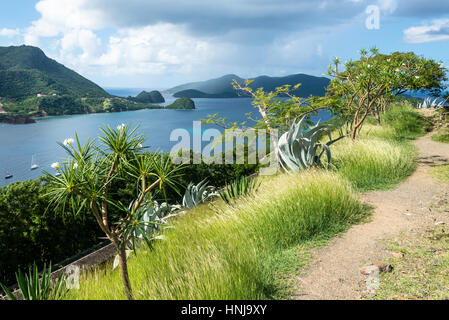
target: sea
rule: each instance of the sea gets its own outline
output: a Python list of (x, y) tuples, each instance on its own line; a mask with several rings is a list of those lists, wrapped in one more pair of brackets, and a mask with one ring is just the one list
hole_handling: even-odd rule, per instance
[[(166, 110), (162, 109), (144, 110), (116, 113), (92, 114), (38, 118), (34, 124), (16, 125), (0, 123), (0, 187), (19, 181), (38, 178), (46, 171), (52, 174), (56, 172), (51, 167), (52, 163), (61, 162), (67, 159), (67, 155), (61, 146), (56, 143), (61, 142), (68, 138), (74, 138), (76, 133), (82, 143), (101, 134), (100, 128), (107, 126), (114, 128), (123, 123), (133, 127), (138, 126), (137, 132), (145, 136), (146, 140), (144, 145), (151, 151), (160, 151), (169, 152), (179, 141), (170, 141), (170, 136), (174, 129), (184, 129), (192, 133), (194, 122), (207, 118), (211, 115), (217, 114), (221, 117), (225, 117), (230, 121), (247, 121), (247, 113), (253, 112), (253, 116), (257, 119), (258, 113), (252, 104), (252, 98), (236, 98), (234, 99), (194, 99), (196, 110)], [(137, 88), (105, 88), (111, 94), (124, 97), (137, 95), (143, 89)], [(331, 116), (327, 111), (323, 111), (313, 119), (323, 121), (330, 120)], [(176, 98), (168, 94), (163, 94), (166, 102), (160, 105), (170, 105)], [(203, 124), (201, 129), (215, 128), (221, 131), (219, 127)], [(33, 163), (39, 167), (34, 170), (30, 170)], [(14, 176), (10, 179), (4, 179), (9, 174)], [(250, 125), (251, 121), (246, 122)]]

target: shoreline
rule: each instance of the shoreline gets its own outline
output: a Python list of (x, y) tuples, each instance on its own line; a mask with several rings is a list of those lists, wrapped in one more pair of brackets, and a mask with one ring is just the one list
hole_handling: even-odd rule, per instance
[(163, 109), (170, 110), (186, 110), (184, 109), (170, 109), (165, 106), (151, 106), (153, 107), (148, 107), (132, 110), (119, 111), (109, 112), (97, 112), (81, 113), (67, 114), (40, 116), (29, 116), (5, 114), (0, 114), (0, 123), (15, 125), (21, 125), (32, 124), (36, 123), (41, 120), (51, 119), (52, 118), (67, 117), (84, 115), (105, 114), (112, 114), (117, 113), (132, 112), (144, 110), (159, 110)]

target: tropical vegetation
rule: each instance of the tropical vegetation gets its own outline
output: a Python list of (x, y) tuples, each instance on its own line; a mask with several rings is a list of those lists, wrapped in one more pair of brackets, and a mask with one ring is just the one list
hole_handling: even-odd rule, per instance
[[(48, 174), (45, 178), (45, 198), (51, 208), (63, 213), (66, 218), (91, 219), (115, 247), (117, 271), (107, 267), (83, 274), (80, 290), (69, 291), (64, 298), (79, 299), (263, 299), (283, 297), (288, 284), (282, 274), (301, 258), (292, 253), (330, 238), (368, 217), (370, 211), (359, 199), (358, 192), (391, 188), (411, 174), (416, 167), (416, 154), (410, 141), (432, 130), (433, 124), (415, 110), (415, 101), (396, 97), (410, 90), (427, 90), (433, 94), (443, 91), (445, 71), (441, 64), (409, 53), (380, 54), (377, 49), (362, 50), (360, 60), (347, 62), (341, 71), (337, 58), (329, 72), (333, 78), (324, 96), (297, 97), (294, 93), (301, 85), (285, 85), (267, 93), (263, 88), (253, 89), (251, 81), (233, 82), (233, 89), (250, 97), (261, 118), (248, 117), (254, 124), (230, 122), (216, 114), (203, 121), (230, 129), (265, 129), (267, 142), (274, 152), (278, 173), (272, 176), (246, 177), (259, 169), (262, 164), (248, 165), (219, 165), (202, 162), (198, 165), (174, 164), (167, 154), (146, 152), (144, 137), (124, 124), (116, 128), (104, 127), (100, 138), (81, 144), (77, 136), (60, 144), (70, 156), (66, 162), (53, 164), (59, 175)], [(311, 117), (321, 110), (330, 110), (335, 116), (329, 123), (313, 124)]]

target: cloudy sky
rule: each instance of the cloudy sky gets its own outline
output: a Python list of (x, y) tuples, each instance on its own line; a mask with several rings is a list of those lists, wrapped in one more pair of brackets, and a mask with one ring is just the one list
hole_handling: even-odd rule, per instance
[(129, 87), (162, 89), (186, 82), (206, 79), (232, 73), (247, 78), (263, 74), (277, 76), (298, 73), (322, 75), (334, 56), (339, 56), (344, 60), (357, 57), (358, 49), (376, 46), (384, 52), (401, 51), (412, 51), (449, 64), (449, 0), (196, 0), (22, 0), (0, 2), (0, 46), (19, 45), (24, 44), (38, 46), (49, 56), (105, 87)]

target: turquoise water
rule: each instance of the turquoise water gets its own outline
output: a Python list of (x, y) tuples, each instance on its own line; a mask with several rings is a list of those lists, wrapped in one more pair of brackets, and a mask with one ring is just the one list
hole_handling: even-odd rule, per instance
[[(36, 124), (20, 125), (0, 124), (0, 187), (13, 182), (37, 178), (42, 174), (42, 169), (52, 173), (55, 171), (49, 166), (55, 162), (62, 161), (67, 157), (63, 150), (57, 143), (63, 141), (67, 138), (73, 138), (76, 132), (83, 143), (90, 137), (97, 137), (100, 133), (99, 128), (109, 124), (114, 128), (122, 123), (132, 126), (140, 125), (138, 132), (147, 138), (145, 146), (149, 146), (151, 150), (159, 149), (165, 151), (170, 151), (172, 147), (176, 145), (178, 141), (170, 142), (170, 135), (172, 130), (180, 128), (186, 129), (191, 133), (194, 121), (206, 118), (211, 114), (218, 113), (232, 121), (242, 121), (246, 119), (245, 113), (256, 111), (251, 104), (251, 99), (243, 98), (235, 99), (194, 99), (197, 110), (143, 110), (119, 113), (79, 115), (46, 118), (37, 120)], [(30, 169), (33, 155), (39, 167), (36, 171)], [(329, 118), (328, 113), (323, 113), (319, 116), (325, 121)], [(7, 173), (13, 174), (13, 178), (8, 180), (4, 179)], [(175, 99), (166, 96), (166, 104), (170, 103)]]

